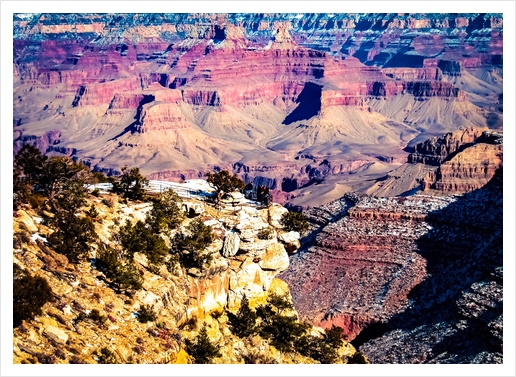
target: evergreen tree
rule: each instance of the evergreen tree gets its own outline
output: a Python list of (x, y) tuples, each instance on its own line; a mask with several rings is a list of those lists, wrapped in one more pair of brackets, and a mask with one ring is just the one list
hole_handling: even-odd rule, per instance
[(171, 189), (168, 189), (163, 192), (155, 199), (153, 199), (153, 207), (149, 213), (146, 221), (151, 226), (154, 233), (169, 231), (176, 228), (181, 222), (185, 216), (181, 206), (182, 201), (176, 193)]
[(92, 243), (97, 240), (97, 236), (93, 222), (87, 217), (79, 217), (71, 212), (59, 212), (51, 219), (51, 223), (56, 230), (47, 238), (50, 245), (56, 252), (66, 255), (72, 262), (78, 262), (80, 258), (88, 252)]
[(253, 334), (257, 331), (256, 325), (256, 321), (258, 316), (254, 310), (250, 309), (249, 305), (249, 301), (245, 295), (244, 295), (241, 302), (240, 307), (236, 315), (229, 313), (229, 321), (232, 327), (232, 332), (236, 335), (241, 338), (246, 337)]
[(122, 173), (118, 179), (118, 180), (110, 176), (110, 182), (112, 183), (112, 187), (111, 191), (121, 195), (125, 198), (132, 200), (143, 200), (145, 197), (145, 187), (150, 183), (147, 179), (140, 174), (139, 168), (135, 167), (130, 169), (128, 169), (126, 165), (125, 167), (121, 168)]
[(218, 346), (212, 343), (209, 338), (207, 333), (206, 326), (203, 326), (194, 342), (187, 339), (186, 342), (186, 350), (188, 354), (194, 358), (195, 363), (200, 364), (206, 364), (211, 363), (212, 359), (216, 357), (221, 357)]
[(41, 154), (41, 152), (35, 147), (31, 145), (27, 144), (20, 149), (15, 157), (14, 161), (14, 165), (20, 169), (23, 176), (25, 182), (31, 185), (36, 184), (39, 180), (40, 176), (44, 173), (44, 165), (48, 157)]
[(42, 277), (33, 277), (28, 272), (17, 265), (13, 263), (13, 327), (19, 326), (23, 320), (31, 319), (36, 315), (41, 314), (41, 307), (47, 302), (54, 301), (53, 293), (46, 279)]
[(244, 189), (245, 185), (244, 181), (239, 178), (236, 174), (231, 175), (228, 171), (224, 170), (216, 173), (207, 173), (207, 182), (211, 184), (215, 188), (218, 193), (229, 193), (235, 191), (241, 191)]
[(40, 193), (49, 199), (49, 202), (55, 212), (63, 210), (75, 213), (85, 202), (87, 195), (87, 190), (85, 185), (91, 178), (91, 173), (87, 166), (75, 162), (67, 157), (58, 157), (54, 156), (45, 161), (44, 168), (44, 173), (40, 175), (38, 183), (35, 186), (36, 192)]
[(119, 289), (132, 289), (136, 290), (141, 289), (143, 283), (143, 279), (138, 270), (135, 266), (131, 259), (124, 261), (118, 256), (118, 252), (114, 249), (104, 244), (101, 244), (97, 252), (96, 265), (97, 269), (103, 272), (107, 278), (111, 280)]
[(186, 228), (186, 233), (181, 232), (176, 235), (173, 240), (173, 248), (174, 252), (179, 254), (181, 264), (187, 268), (192, 267), (202, 268), (203, 264), (211, 261), (212, 257), (209, 253), (205, 252), (205, 248), (213, 241), (212, 227), (206, 226), (200, 218), (195, 218)]
[(125, 225), (120, 228), (119, 238), (121, 244), (131, 257), (137, 252), (144, 253), (152, 264), (159, 264), (163, 262), (164, 257), (168, 254), (169, 250), (166, 245), (164, 239), (158, 234), (154, 234), (150, 226), (141, 221), (138, 221), (133, 225), (127, 220)]

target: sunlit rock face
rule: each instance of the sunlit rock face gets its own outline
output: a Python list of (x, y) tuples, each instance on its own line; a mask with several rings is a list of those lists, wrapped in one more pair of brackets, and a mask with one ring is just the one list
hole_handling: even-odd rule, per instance
[(46, 14), (14, 16), (13, 107), (14, 152), (27, 142), (36, 145), (45, 153), (66, 154), (108, 173), (117, 173), (123, 165), (136, 165), (151, 178), (173, 179), (203, 176), (206, 171), (218, 167), (238, 172), (248, 182), (265, 184), (271, 188), (274, 200), (284, 203), (297, 195), (302, 187), (374, 163), (377, 167), (387, 160), (391, 169), (408, 158), (405, 148), (432, 136), (466, 127), (478, 126), (501, 130), (503, 122), (503, 17), (497, 14), (442, 14)]

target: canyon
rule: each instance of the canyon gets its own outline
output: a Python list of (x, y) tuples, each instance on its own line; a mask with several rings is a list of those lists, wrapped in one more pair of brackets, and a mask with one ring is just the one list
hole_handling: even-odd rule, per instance
[[(425, 164), (435, 165), (432, 170), (419, 169), (420, 191), (407, 196), (397, 194), (386, 197), (347, 193), (341, 199), (304, 211), (311, 223), (311, 233), (300, 252), (292, 257), (290, 269), (278, 275), (289, 284), (295, 304), (302, 318), (326, 328), (336, 325), (343, 327), (348, 339), (374, 363), (500, 363), (503, 359), (503, 338), (500, 331), (503, 326), (503, 229), (503, 141), (500, 134), (471, 128), (453, 132), (416, 145), (404, 172)], [(395, 181), (407, 179), (407, 174), (390, 174), (383, 182), (391, 193), (404, 187)]]
[[(99, 171), (117, 175), (123, 165), (136, 165), (151, 179), (180, 179), (199, 178), (212, 169), (232, 170), (248, 182), (270, 186), (275, 201), (305, 207), (324, 203), (315, 198), (336, 199), (346, 192), (367, 190), (363, 183), (383, 176), (408, 160), (408, 149), (428, 138), (465, 127), (487, 127), (501, 132), (503, 119), (503, 19), (499, 14), (332, 14), (140, 14), (136, 15), (86, 14), (14, 15), (13, 109), (14, 153), (25, 143), (37, 145), (44, 153), (69, 155)], [(311, 185), (320, 195), (304, 195), (303, 188)]]
[[(223, 345), (224, 353), (217, 363), (239, 363), (251, 347), (272, 363), (310, 363), (314, 360), (280, 353), (262, 339), (254, 338), (250, 345), (231, 335), (226, 314), (216, 317), (220, 311), (236, 311), (245, 293), (254, 308), (274, 293), (284, 294), (293, 304), (295, 317), (313, 324), (319, 333), (336, 325), (344, 328), (345, 344), (339, 351), (342, 360), (360, 352), (373, 364), (474, 363), (503, 364), (503, 47), (503, 15), (484, 13), (386, 14), (206, 13), (198, 14), (24, 14), (14, 15), (13, 152), (30, 143), (48, 156), (68, 156), (98, 171), (117, 177), (123, 166), (136, 167), (149, 179), (179, 182), (205, 177), (206, 172), (228, 170), (254, 186), (269, 186), (274, 204), (267, 208), (245, 208), (221, 213), (195, 199), (186, 205), (214, 229), (218, 238), (209, 250), (217, 257), (210, 270), (150, 271), (144, 258), (135, 260), (146, 284), (135, 297), (113, 296), (93, 266), (86, 264), (53, 272), (58, 259), (37, 240), (13, 249), (16, 264), (45, 276), (61, 300), (26, 328), (15, 331), (14, 361), (39, 362), (38, 342), (53, 349), (63, 331), (71, 338), (64, 363), (76, 354), (89, 363), (97, 362), (92, 349), (110, 341), (108, 330), (96, 337), (94, 323), (70, 324), (82, 309), (66, 307), (76, 289), (81, 306), (105, 310), (107, 301), (117, 320), (107, 327), (116, 339), (118, 357), (125, 362), (164, 363), (186, 361), (179, 338), (192, 339), (197, 332), (178, 329), (166, 342), (156, 341), (145, 355), (135, 351), (138, 341), (160, 331), (136, 322), (132, 314), (140, 304), (150, 304), (169, 328), (180, 329), (192, 316), (207, 323), (211, 337)], [(102, 201), (90, 198), (98, 207), (105, 222), (95, 230), (107, 241), (114, 217), (144, 218), (146, 204), (105, 206)], [(47, 235), (46, 225), (35, 222), (39, 215), (27, 207), (14, 218), (14, 232)], [(304, 213), (310, 229), (302, 235), (283, 232), (279, 219), (287, 209)], [(272, 239), (259, 239), (258, 232), (269, 227), (274, 230)], [(94, 344), (81, 353), (74, 344)], [(101, 304), (91, 299), (94, 294), (107, 298)]]

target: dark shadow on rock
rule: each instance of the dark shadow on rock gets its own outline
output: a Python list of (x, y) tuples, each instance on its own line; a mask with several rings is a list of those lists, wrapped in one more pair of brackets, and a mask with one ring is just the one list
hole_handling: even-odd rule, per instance
[[(501, 340), (492, 335), (488, 323), (503, 313), (503, 302), (501, 298), (493, 299), (486, 304), (478, 301), (475, 295), (470, 293), (473, 282), (482, 287), (492, 282), (501, 286), (503, 260), (503, 168), (499, 168), (492, 179), (483, 187), (462, 196), (446, 207), (428, 214), (426, 222), (433, 228), (417, 241), (418, 253), (427, 260), (427, 278), (412, 290), (409, 296), (410, 307), (390, 319), (386, 324), (384, 334), (367, 340), (361, 348), (373, 363), (394, 362), (383, 358), (384, 350), (378, 349), (399, 339), (399, 333), (409, 334), (408, 338), (417, 337), (419, 344), (403, 344), (403, 352), (410, 354), (405, 359), (427, 362), (473, 362), (479, 358), (483, 360), (493, 360), (488, 356), (501, 351)], [(421, 339), (432, 339), (425, 347), (421, 347)], [(459, 310), (458, 299), (466, 302)], [(437, 328), (442, 329), (439, 336), (434, 336)], [(421, 349), (425, 349), (424, 355), (416, 355)], [(480, 308), (479, 315), (474, 313), (475, 308)], [(482, 359), (479, 355), (489, 355)], [(395, 337), (393, 330), (397, 330)], [(444, 357), (445, 361), (439, 361)]]
[(288, 125), (294, 122), (302, 120), (306, 120), (318, 114), (321, 109), (321, 102), (322, 86), (311, 82), (306, 82), (304, 87), (295, 102), (299, 104), (290, 114), (289, 113), (283, 122), (283, 124)]

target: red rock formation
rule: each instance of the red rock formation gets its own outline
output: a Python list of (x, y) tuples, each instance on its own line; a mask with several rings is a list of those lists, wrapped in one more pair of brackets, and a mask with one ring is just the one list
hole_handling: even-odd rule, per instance
[(338, 221), (328, 224), (317, 237), (315, 244), (307, 253), (291, 257), (291, 267), (280, 276), (289, 284), (293, 298), (301, 318), (315, 323), (327, 329), (333, 324), (344, 327), (346, 336), (351, 340), (363, 329), (372, 323), (383, 321), (402, 310), (407, 304), (409, 292), (426, 277), (426, 262), (416, 251), (416, 241), (428, 231), (427, 224), (424, 220), (429, 212), (445, 206), (453, 199), (421, 196), (414, 196), (401, 199), (385, 199), (363, 198), (349, 210), (349, 215)]
[(481, 143), (477, 143), (465, 149), (446, 162), (442, 163), (438, 169), (425, 177), (424, 188), (428, 188), (451, 193), (465, 193), (483, 187), (494, 175), (496, 170), (503, 165), (503, 145), (500, 144), (496, 145)]
[(503, 147), (501, 135), (481, 128), (467, 128), (447, 134), (442, 137), (435, 137), (416, 145), (415, 151), (409, 155), (408, 161), (414, 163), (420, 162), (426, 164), (439, 166), (436, 170), (428, 173), (424, 179), (423, 184), (423, 190), (433, 189), (451, 193), (464, 193), (483, 187), (494, 175), (496, 170), (503, 165)]
[(457, 131), (451, 132), (443, 136), (436, 136), (416, 145), (414, 151), (408, 157), (408, 163), (422, 163), (430, 165), (438, 165), (445, 161), (449, 156), (455, 153), (468, 144), (473, 144), (482, 134), (487, 129), (483, 128), (463, 128)]
[[(132, 15), (86, 14), (77, 19), (67, 14), (45, 15), (33, 15), (30, 22), (23, 16), (14, 18), (14, 50), (15, 100), (13, 125), (28, 138), (33, 126), (42, 134), (42, 121), (61, 132), (60, 141), (52, 150), (77, 153), (76, 158), (89, 160), (98, 169), (118, 169), (120, 156), (135, 156), (131, 148), (143, 146), (138, 161), (144, 172), (160, 176), (190, 175), (191, 167), (197, 167), (197, 174), (215, 166), (231, 168), (238, 163), (263, 167), (245, 174), (248, 181), (269, 182), (277, 200), (284, 200), (289, 194), (280, 194), (285, 179), (289, 188), (306, 184), (313, 178), (349, 172), (352, 168), (381, 156), (389, 162), (403, 153), (399, 150), (420, 130), (413, 107), (426, 103), (432, 115), (441, 103), (448, 105), (463, 101), (461, 109), (470, 108), (463, 91), (452, 84), (449, 76), (460, 75), (471, 67), (500, 67), (502, 63), (503, 24), (500, 15), (480, 15), (474, 19), (450, 14), (428, 15), (390, 14), (305, 16), (264, 14), (138, 14)], [(294, 163), (296, 152), (315, 147), (318, 160), (327, 152), (349, 154), (333, 158), (331, 168)], [(396, 115), (371, 103), (379, 99), (396, 100), (418, 98), (416, 106), (401, 101)], [(293, 134), (283, 132), (311, 119), (311, 134), (299, 130), (293, 147), (279, 139)], [(177, 155), (186, 171), (172, 172), (168, 163), (158, 159)], [(191, 151), (193, 140), (203, 140), (205, 135), (218, 146)], [(437, 114), (434, 119), (425, 119), (423, 128), (431, 132), (433, 121), (448, 130), (454, 127), (448, 119), (443, 126)], [(299, 97), (310, 84), (318, 88), (304, 104)], [(388, 137), (377, 137), (378, 130), (392, 126), (401, 129)], [(287, 119), (296, 110), (303, 110), (308, 103), (315, 103), (311, 112)], [(462, 112), (453, 110), (466, 124), (481, 123), (480, 116), (471, 121)], [(219, 153), (219, 146), (227, 144), (233, 140), (226, 153)], [(395, 49), (410, 43), (410, 54)], [(376, 150), (366, 154), (362, 145), (373, 145)], [(186, 142), (175, 144), (171, 141), (186, 129), (180, 136)], [(397, 115), (409, 111), (410, 122)], [(390, 143), (389, 152), (380, 149), (384, 143)], [(264, 152), (271, 164), (263, 164)], [(319, 148), (319, 140), (329, 144)], [(354, 113), (345, 120), (347, 110)], [(273, 172), (285, 160), (284, 166)]]
[(80, 87), (77, 91), (73, 106), (86, 106), (91, 105), (95, 106), (100, 105), (110, 104), (116, 94), (141, 89), (141, 87), (138, 79), (134, 77), (130, 77), (107, 82), (103, 82)]

